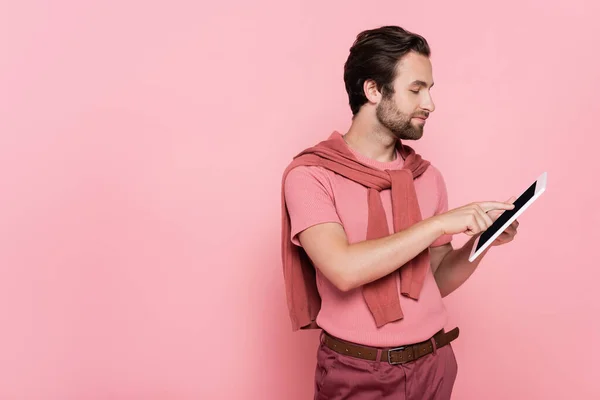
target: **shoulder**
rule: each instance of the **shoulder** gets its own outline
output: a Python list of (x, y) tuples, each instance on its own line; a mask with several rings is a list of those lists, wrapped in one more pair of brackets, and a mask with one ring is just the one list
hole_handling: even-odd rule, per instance
[(445, 182), (444, 177), (441, 171), (438, 167), (431, 163), (430, 164), (426, 172), (430, 175), (433, 180), (439, 185), (445, 185)]
[(440, 169), (431, 162), (427, 169), (420, 177), (415, 180), (415, 184), (419, 181), (419, 186), (420, 190), (426, 191), (429, 196), (433, 196), (439, 199), (444, 199), (447, 195), (447, 188), (444, 176)]
[(320, 166), (308, 165), (300, 165), (292, 168), (288, 171), (285, 177), (284, 182), (286, 186), (310, 181), (315, 182), (325, 183), (330, 182), (331, 178), (330, 173), (326, 168)]
[(284, 187), (286, 194), (297, 193), (301, 192), (306, 193), (314, 192), (316, 190), (323, 192), (325, 192), (331, 196), (333, 195), (333, 190), (331, 172), (325, 168), (320, 166), (306, 165), (301, 165), (294, 167), (288, 171), (284, 179)]

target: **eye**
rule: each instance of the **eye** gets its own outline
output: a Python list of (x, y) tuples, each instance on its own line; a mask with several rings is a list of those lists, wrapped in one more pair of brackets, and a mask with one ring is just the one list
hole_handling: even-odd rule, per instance
[(419, 93), (419, 90), (410, 90), (412, 93), (417, 94)]

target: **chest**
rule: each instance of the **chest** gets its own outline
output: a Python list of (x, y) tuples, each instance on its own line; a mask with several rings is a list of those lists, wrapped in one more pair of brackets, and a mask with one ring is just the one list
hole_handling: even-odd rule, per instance
[[(366, 240), (368, 218), (368, 188), (338, 175), (332, 174), (331, 180), (335, 206), (339, 217), (343, 225), (350, 243)], [(440, 194), (436, 182), (435, 177), (425, 173), (413, 181), (421, 213), (423, 219), (433, 216), (439, 208), (440, 200)], [(389, 232), (393, 233), (392, 205), (391, 190), (387, 189), (379, 193), (386, 216)]]

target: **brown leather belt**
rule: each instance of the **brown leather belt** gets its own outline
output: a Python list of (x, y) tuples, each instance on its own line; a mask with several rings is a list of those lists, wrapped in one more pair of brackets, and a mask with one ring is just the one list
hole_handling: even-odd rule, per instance
[[(387, 347), (383, 348), (364, 346), (338, 339), (323, 331), (323, 344), (335, 352), (346, 355), (367, 360), (377, 361), (378, 350), (381, 350), (379, 361), (384, 361), (393, 364), (402, 364), (413, 361), (433, 352), (433, 345), (431, 339), (419, 343), (397, 347)], [(448, 344), (459, 336), (459, 328), (457, 327), (446, 333), (443, 328), (432, 337), (436, 344), (436, 348), (440, 348)]]

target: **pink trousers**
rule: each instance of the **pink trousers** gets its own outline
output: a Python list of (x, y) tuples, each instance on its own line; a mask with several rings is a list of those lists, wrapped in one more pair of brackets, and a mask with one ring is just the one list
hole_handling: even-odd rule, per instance
[(317, 353), (317, 364), (315, 372), (315, 400), (337, 400), (341, 399), (362, 400), (386, 399), (403, 400), (450, 400), (458, 369), (457, 362), (451, 344), (442, 347), (427, 355), (409, 363), (392, 365), (387, 362), (365, 360), (337, 353), (320, 343)]

